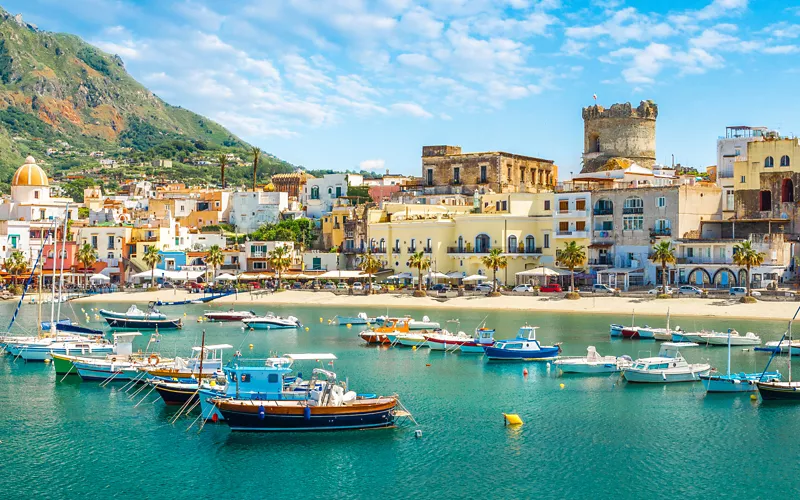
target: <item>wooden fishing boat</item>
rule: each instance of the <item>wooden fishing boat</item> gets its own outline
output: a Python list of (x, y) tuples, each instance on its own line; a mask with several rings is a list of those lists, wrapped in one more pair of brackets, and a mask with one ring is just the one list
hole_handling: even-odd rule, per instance
[(181, 406), (193, 403), (198, 400), (198, 382), (175, 382), (158, 379), (151, 379), (146, 382), (153, 386), (167, 406)]
[(178, 329), (182, 328), (182, 318), (174, 319), (157, 320), (147, 319), (133, 319), (105, 317), (105, 318), (110, 327), (120, 329), (149, 330), (161, 330)]
[[(222, 370), (222, 354), (224, 349), (230, 349), (233, 347), (228, 344), (219, 344), (217, 345), (207, 345), (199, 347), (193, 347), (191, 357), (187, 359), (177, 357), (171, 367), (155, 367), (157, 368), (145, 367), (148, 375), (155, 378), (161, 378), (171, 380), (175, 379), (179, 380), (192, 379), (202, 375), (203, 379), (211, 376)], [(202, 363), (202, 373), (199, 369)], [(156, 360), (155, 366), (160, 363)]]

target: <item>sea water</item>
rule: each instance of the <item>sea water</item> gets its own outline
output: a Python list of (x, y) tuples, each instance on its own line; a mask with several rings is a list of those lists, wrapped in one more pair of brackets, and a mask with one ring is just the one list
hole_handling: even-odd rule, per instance
[[(189, 427), (193, 416), (170, 423), (177, 410), (165, 407), (154, 392), (136, 408), (144, 393), (131, 399), (119, 383), (81, 382), (77, 376), (57, 377), (50, 365), (0, 357), (0, 498), (140, 498), (144, 499), (335, 498), (711, 498), (800, 498), (800, 405), (752, 402), (749, 395), (706, 395), (700, 383), (629, 385), (618, 376), (561, 376), (547, 363), (488, 363), (482, 356), (417, 349), (366, 346), (357, 335), (361, 327), (329, 326), (334, 315), (381, 314), (428, 316), (450, 330), (472, 331), (481, 324), (498, 329), (496, 338), (512, 338), (521, 324), (536, 325), (541, 344), (563, 343), (564, 355), (583, 355), (591, 344), (603, 355), (657, 355), (657, 342), (609, 339), (609, 322), (630, 323), (630, 316), (536, 313), (518, 311), (333, 309), (321, 307), (255, 306), (244, 300), (237, 309), (297, 316), (308, 329), (244, 331), (238, 323), (197, 323), (205, 308), (225, 308), (199, 305), (161, 308), (171, 317), (186, 315), (183, 330), (163, 331), (156, 349), (166, 356), (187, 356), (205, 329), (207, 344), (229, 343), (246, 357), (305, 352), (335, 353), (335, 363), (297, 362), (294, 367), (308, 378), (315, 367), (331, 368), (357, 392), (397, 395), (419, 423), (405, 422), (395, 429), (318, 433), (231, 433), (225, 424)], [(755, 331), (766, 341), (779, 339), (786, 327), (785, 322), (672, 317), (671, 324), (689, 331), (700, 329)], [(691, 363), (707, 361), (724, 371), (727, 357), (726, 347), (700, 347), (682, 352)], [(733, 371), (761, 371), (769, 355), (734, 347)], [(102, 329), (106, 323), (94, 316), (97, 303), (62, 305), (63, 315)], [(16, 332), (35, 330), (36, 309), (25, 305)], [(520, 427), (505, 426), (502, 413), (517, 413), (525, 423)], [(637, 325), (664, 326), (665, 318), (636, 316)], [(9, 319), (14, 304), (1, 304), (0, 318)], [(770, 367), (787, 374), (785, 355)], [(134, 348), (144, 348), (150, 336), (144, 331)]]

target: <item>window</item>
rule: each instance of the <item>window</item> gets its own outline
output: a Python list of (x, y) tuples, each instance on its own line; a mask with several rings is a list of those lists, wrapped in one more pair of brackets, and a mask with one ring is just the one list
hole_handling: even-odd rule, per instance
[(266, 262), (260, 261), (256, 261), (258, 262), (253, 262), (253, 269), (256, 270), (263, 270), (267, 268), (266, 266)]
[(643, 216), (624, 216), (623, 219), (623, 230), (643, 230)]
[(771, 191), (765, 190), (760, 192), (759, 200), (760, 202), (760, 206), (759, 211), (768, 211), (772, 209), (771, 195)]
[(97, 249), (98, 247), (98, 237), (97, 235), (93, 235), (92, 237), (91, 235), (91, 244), (94, 249)]
[(396, 239), (395, 242), (394, 250), (395, 252), (399, 252), (400, 250), (400, 239)]
[(585, 231), (586, 227), (586, 222), (584, 221), (576, 221), (576, 230), (579, 231)]
[(512, 171), (511, 166), (508, 166), (507, 169), (507, 178), (510, 183), (512, 176)]
[(528, 235), (525, 239), (525, 252), (528, 253), (534, 253), (535, 251), (535, 239), (532, 235)]
[(550, 248), (550, 235), (549, 233), (545, 233), (544, 236), (544, 245), (543, 243), (544, 248)]
[(559, 212), (568, 212), (569, 210), (569, 200), (565, 199), (561, 199), (563, 200), (559, 200)]
[(613, 201), (606, 199), (601, 199), (596, 202), (594, 208), (594, 215), (609, 215), (613, 214)]
[(586, 209), (586, 200), (584, 199), (577, 199), (576, 202), (576, 210), (579, 211), (585, 211)]
[(487, 166), (481, 164), (480, 169), (480, 183), (486, 183), (487, 181)]
[(559, 232), (568, 232), (569, 230), (569, 222), (567, 221), (560, 221), (559, 224)]
[(453, 182), (456, 184), (460, 184), (461, 180), (460, 179), (460, 167), (454, 167), (453, 170)]
[(786, 167), (790, 166), (790, 159), (788, 155), (785, 155), (781, 157), (780, 162), (780, 166), (782, 167)]
[(278, 374), (274, 374), (274, 373), (268, 375), (268, 382), (272, 384), (277, 383), (278, 381)]
[(416, 239), (414, 238), (413, 237), (410, 241), (410, 249), (408, 249), (412, 252), (416, 252)]
[(114, 236), (107, 236), (107, 249), (114, 249)]
[(310, 198), (313, 200), (317, 200), (320, 198), (319, 187), (317, 186), (312, 186), (310, 192)]
[(432, 245), (432, 239), (430, 238), (429, 237), (426, 241), (426, 249), (429, 253), (431, 251)]
[(623, 214), (643, 214), (643, 202), (642, 198), (636, 197), (632, 197), (625, 200), (623, 210)]
[(725, 200), (726, 204), (725, 209), (728, 210), (733, 210), (734, 208), (734, 190), (732, 189), (726, 189), (725, 192)]
[(518, 250), (517, 237), (514, 235), (512, 235), (508, 237), (507, 242), (507, 251), (511, 253), (516, 253)]
[(108, 252), (107, 255), (107, 259), (114, 259), (115, 257), (113, 252)]
[(658, 197), (656, 201), (656, 206), (659, 208), (664, 208), (666, 205), (666, 198), (664, 197)]
[(429, 186), (433, 186), (434, 183), (433, 178), (433, 169), (427, 169), (426, 178), (426, 184)]
[(524, 183), (525, 181), (525, 171), (526, 170), (522, 169), (520, 171), (520, 183)]
[(495, 207), (498, 212), (500, 211), (500, 207), (501, 207), (500, 201), (496, 201), (496, 207)]
[(501, 206), (502, 204), (502, 209), (503, 211), (507, 211), (508, 207), (507, 206), (507, 201), (505, 200), (503, 200)]
[(17, 247), (18, 240), (19, 236), (17, 235), (10, 235), (9, 237), (10, 247), (16, 249)]
[(794, 194), (793, 183), (791, 179), (787, 178), (782, 181), (781, 200), (784, 203), (790, 203), (794, 201)]
[(44, 209), (40, 209), (40, 219), (45, 219), (46, 217), (46, 210)]
[(336, 197), (338, 198), (342, 196), (342, 188), (341, 186), (337, 186), (336, 189)]
[(671, 235), (671, 221), (667, 219), (659, 219), (655, 221), (655, 225), (654, 230), (657, 235)]
[(741, 176), (740, 181), (740, 183), (745, 183), (746, 181), (746, 176)]
[(551, 209), (550, 206), (550, 200), (545, 200), (544, 203), (544, 210), (549, 211)]
[(35, 199), (39, 199), (40, 195), (39, 196), (39, 191), (37, 190), (35, 191), (34, 192), (34, 197)]
[(491, 249), (491, 241), (488, 235), (484, 234), (480, 234), (475, 239), (475, 249), (476, 253), (488, 253)]
[(769, 156), (765, 158), (764, 163), (764, 167), (766, 168), (770, 168), (774, 167), (774, 161), (773, 157)]
[(330, 186), (327, 190), (327, 192), (330, 196), (331, 195), (333, 194), (333, 190)]

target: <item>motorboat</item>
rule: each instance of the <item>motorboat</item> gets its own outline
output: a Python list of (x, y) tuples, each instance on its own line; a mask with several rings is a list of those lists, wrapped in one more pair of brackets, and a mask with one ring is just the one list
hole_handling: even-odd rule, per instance
[(721, 373), (714, 369), (709, 374), (701, 375), (702, 382), (706, 389), (707, 393), (712, 392), (753, 392), (758, 391), (757, 382), (770, 380), (773, 381), (781, 379), (781, 375), (778, 371), (770, 372), (764, 371), (756, 373), (731, 373), (731, 353), (733, 344), (734, 330), (728, 330), (727, 336), (728, 340), (727, 349), (727, 369), (726, 373)]
[(500, 340), (495, 342), (494, 345), (485, 347), (485, 353), (488, 360), (530, 361), (549, 360), (556, 358), (561, 351), (560, 345), (548, 346), (542, 346), (536, 338), (536, 333), (537, 327), (525, 325), (519, 329), (516, 338), (507, 340)]
[(455, 333), (448, 332), (447, 330), (442, 330), (440, 331), (424, 335), (431, 349), (431, 350), (450, 351), (454, 351), (459, 350), (462, 345), (474, 340), (471, 334), (469, 335), (462, 331)]
[(714, 332), (705, 332), (698, 334), (684, 335), (684, 337), (690, 341), (708, 345), (754, 346), (761, 345), (761, 338), (755, 334), (751, 332), (741, 335), (734, 330), (729, 329), (728, 333)]
[(72, 341), (66, 341), (54, 338), (44, 338), (30, 343), (9, 346), (8, 349), (12, 355), (21, 357), (24, 361), (43, 361), (51, 359), (51, 354), (74, 355), (80, 354), (84, 355), (113, 353), (113, 344), (104, 339)]
[(428, 346), (427, 342), (426, 333), (417, 331), (415, 332), (400, 332), (392, 334), (387, 334), (387, 337), (392, 345), (398, 345), (406, 347), (419, 347)]
[(623, 325), (617, 324), (611, 324), (610, 327), (610, 336), (613, 337), (622, 337), (622, 331), (625, 327)]
[(377, 325), (367, 330), (360, 332), (359, 335), (367, 344), (391, 344), (391, 340), (389, 339), (389, 335), (396, 335), (400, 333), (409, 333), (409, 318), (384, 318), (382, 325)]
[(232, 431), (264, 431), (269, 432), (300, 431), (345, 430), (390, 427), (394, 426), (398, 401), (397, 396), (383, 397), (370, 397), (360, 396), (341, 383), (336, 383), (336, 373), (316, 368), (309, 383), (308, 398), (299, 400), (262, 400), (219, 397), (212, 399), (213, 404), (217, 407)]
[(440, 322), (435, 322), (430, 320), (429, 316), (423, 316), (422, 321), (415, 320), (407, 316), (408, 322), (408, 326), (409, 330), (437, 330), (441, 328)]
[(627, 355), (619, 356), (600, 356), (595, 347), (596, 346), (588, 346), (586, 357), (562, 357), (552, 363), (564, 373), (592, 374), (603, 373), (614, 373), (619, 371), (632, 365), (632, 361), (631, 357)]
[(493, 345), (495, 341), (494, 338), (495, 330), (483, 327), (476, 329), (475, 334), (471, 340), (460, 344), (459, 347), (459, 351), (463, 353), (473, 353), (484, 354), (486, 347)]
[(710, 373), (711, 365), (705, 363), (693, 364), (688, 363), (678, 352), (675, 357), (667, 357), (661, 356), (636, 359), (631, 366), (623, 369), (623, 375), (628, 382), (645, 383), (663, 383), (699, 381), (701, 376)]
[(292, 375), (293, 365), (296, 361), (311, 360), (318, 362), (337, 360), (336, 356), (330, 353), (311, 353), (291, 354), (263, 359), (244, 359), (238, 351), (232, 359), (223, 369), (225, 376), (203, 381), (199, 389), (199, 398), (203, 419), (217, 421), (225, 419), (211, 400), (218, 397), (230, 397), (238, 399), (273, 400), (296, 400), (308, 398), (308, 381), (302, 380), (302, 374)]
[[(175, 379), (180, 380), (200, 378), (209, 376), (221, 370), (223, 366), (222, 359), (224, 350), (233, 348), (228, 344), (218, 344), (212, 345), (196, 346), (192, 348), (192, 355), (188, 358), (176, 357), (171, 365), (167, 367), (159, 367), (154, 369), (147, 367), (141, 369), (147, 371), (149, 376), (167, 379)], [(202, 373), (199, 371), (202, 364)]]
[(145, 311), (140, 310), (135, 304), (130, 306), (126, 312), (122, 313), (105, 309), (101, 309), (97, 312), (104, 318), (143, 320), (166, 320), (166, 315), (153, 307), (152, 307)]
[(237, 311), (232, 308), (227, 311), (205, 311), (203, 315), (208, 321), (215, 322), (232, 322), (241, 321), (245, 319), (256, 317), (256, 314), (252, 311)]
[(340, 326), (351, 325), (371, 325), (378, 324), (378, 319), (374, 317), (370, 317), (364, 312), (359, 312), (357, 316), (353, 317), (337, 315), (334, 319), (335, 323)]
[(800, 341), (780, 340), (782, 341), (771, 341), (767, 342), (762, 346), (756, 347), (752, 350), (756, 351), (776, 353), (781, 353), (785, 354), (791, 352), (792, 357), (800, 355)]
[(792, 380), (792, 357), (795, 346), (792, 340), (792, 330), (793, 322), (800, 311), (799, 306), (793, 317), (789, 322), (787, 331), (777, 344), (776, 348), (772, 353), (764, 369), (764, 373), (768, 370), (771, 363), (775, 356), (780, 353), (781, 347), (787, 334), (788, 334), (788, 340), (789, 350), (792, 354), (788, 358), (788, 380), (784, 381), (777, 378), (757, 380), (756, 385), (763, 402), (772, 401), (800, 402), (800, 382)]
[(111, 328), (117, 329), (138, 330), (161, 330), (180, 329), (183, 325), (182, 318), (174, 319), (146, 319), (118, 318), (106, 317), (105, 319)]
[(279, 329), (291, 329), (302, 328), (302, 324), (299, 319), (293, 316), (283, 317), (274, 315), (273, 313), (268, 313), (264, 316), (258, 316), (247, 318), (241, 320), (247, 328), (264, 330)]

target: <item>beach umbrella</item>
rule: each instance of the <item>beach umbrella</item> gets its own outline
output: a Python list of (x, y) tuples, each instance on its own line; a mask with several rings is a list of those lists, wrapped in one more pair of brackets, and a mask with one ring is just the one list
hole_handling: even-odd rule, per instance
[(110, 281), (110, 277), (97, 273), (99, 274), (94, 274), (88, 279), (92, 282), (99, 283), (104, 282), (108, 282)]
[(471, 275), (464, 278), (463, 277), (463, 281), (467, 282), (477, 281), (481, 281), (489, 279), (487, 276), (481, 275)]
[(215, 281), (234, 281), (238, 278), (237, 277), (228, 273), (224, 273), (219, 275), (215, 278)]

